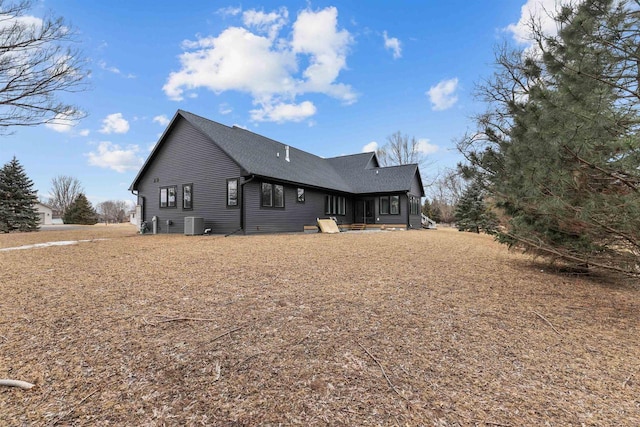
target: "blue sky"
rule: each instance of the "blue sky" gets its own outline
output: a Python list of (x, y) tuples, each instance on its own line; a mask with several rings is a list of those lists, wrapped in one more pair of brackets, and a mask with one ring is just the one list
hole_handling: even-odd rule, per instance
[(492, 75), (494, 47), (504, 42), (516, 43), (523, 25), (518, 25), (536, 3), (553, 4), (553, 0), (345, 1), (245, 1), (241, 2), (203, 1), (125, 1), (36, 0), (31, 14), (40, 18), (47, 10), (65, 18), (78, 32), (78, 46), (89, 61), (91, 72), (88, 91), (63, 95), (88, 115), (73, 126), (44, 126), (14, 129), (14, 134), (0, 137), (0, 161), (3, 165), (15, 155), (25, 168), (42, 197), (48, 194), (53, 177), (64, 174), (79, 178), (92, 204), (111, 199), (134, 200), (127, 190), (142, 163), (178, 108), (230, 125), (237, 125), (323, 157), (355, 153), (384, 144), (388, 136), (397, 131), (418, 138), (433, 164), (422, 173), (428, 176), (461, 160), (453, 141), (474, 128), (472, 117), (486, 107), (472, 97), (475, 84)]

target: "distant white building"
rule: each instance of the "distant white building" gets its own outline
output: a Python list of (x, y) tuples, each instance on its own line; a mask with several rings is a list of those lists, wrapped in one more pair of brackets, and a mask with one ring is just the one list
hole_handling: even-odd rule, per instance
[(138, 218), (136, 214), (136, 210), (129, 212), (129, 222), (134, 225), (139, 226), (138, 222)]
[(53, 215), (53, 209), (48, 206), (39, 202), (34, 205), (38, 213), (39, 219), (39, 225), (52, 225)]

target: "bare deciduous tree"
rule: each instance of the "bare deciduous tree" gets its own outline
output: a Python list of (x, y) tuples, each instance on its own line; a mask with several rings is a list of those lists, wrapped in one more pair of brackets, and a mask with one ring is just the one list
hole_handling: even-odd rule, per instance
[(403, 135), (399, 130), (393, 134), (387, 137), (387, 143), (376, 151), (377, 156), (381, 166), (388, 166), (408, 164), (417, 164), (422, 167), (427, 165), (427, 156), (424, 151), (422, 145), (423, 143), (414, 137), (409, 137), (407, 134)]
[(440, 217), (440, 221), (444, 223), (451, 223), (455, 221), (455, 208), (465, 190), (466, 186), (465, 181), (459, 172), (450, 168), (441, 173), (438, 177), (427, 189), (428, 196), (431, 205), (434, 211), (438, 211)]
[(106, 223), (112, 222), (113, 223), (119, 223), (124, 221), (126, 215), (126, 211), (130, 208), (129, 202), (120, 200), (107, 200), (109, 201), (102, 202), (97, 205), (97, 210), (101, 218)]
[(60, 175), (52, 178), (52, 187), (50, 191), (51, 196), (48, 203), (54, 210), (58, 211), (61, 216), (63, 216), (69, 206), (74, 202), (78, 195), (84, 192), (84, 190), (79, 180), (74, 177), (64, 175)]
[(74, 40), (74, 32), (62, 18), (48, 16), (41, 19), (27, 14), (32, 4), (29, 0), (14, 2), (0, 0), (0, 133), (13, 126), (31, 126), (45, 123), (70, 124), (84, 115), (77, 107), (58, 100), (59, 93), (79, 91), (84, 88), (84, 80), (88, 73), (84, 68), (85, 61), (80, 53), (71, 47)]

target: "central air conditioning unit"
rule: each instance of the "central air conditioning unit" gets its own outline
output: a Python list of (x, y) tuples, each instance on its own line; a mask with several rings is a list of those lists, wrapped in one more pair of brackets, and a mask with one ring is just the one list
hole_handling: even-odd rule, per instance
[(184, 235), (200, 235), (204, 234), (204, 218), (200, 217), (185, 217), (184, 224)]

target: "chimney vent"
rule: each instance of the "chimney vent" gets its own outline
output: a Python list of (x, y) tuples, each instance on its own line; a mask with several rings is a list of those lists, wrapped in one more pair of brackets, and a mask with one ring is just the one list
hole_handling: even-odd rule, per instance
[(288, 145), (285, 148), (285, 160), (288, 162), (290, 162), (289, 152), (290, 148)]

